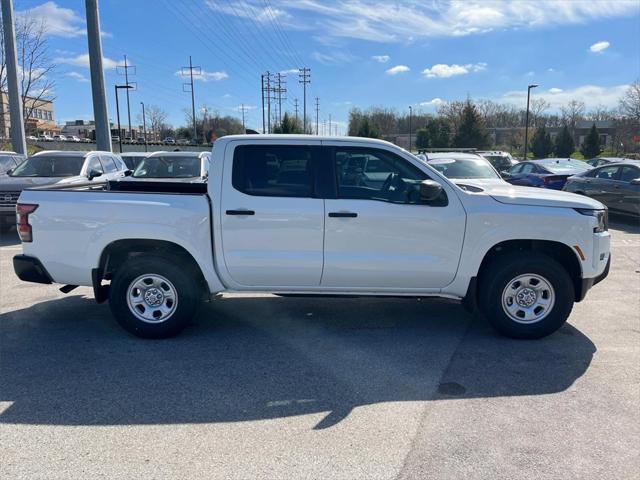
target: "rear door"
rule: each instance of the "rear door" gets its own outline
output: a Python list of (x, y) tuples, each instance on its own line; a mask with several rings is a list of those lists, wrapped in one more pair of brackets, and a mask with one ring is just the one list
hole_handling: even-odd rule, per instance
[(232, 143), (227, 146), (227, 157), (232, 156), (232, 162), (225, 162), (222, 186), (220, 212), (223, 256), (227, 274), (236, 287), (317, 287), (320, 283), (323, 262), (324, 202), (318, 194), (316, 186), (316, 167), (321, 154), (319, 140), (310, 145), (308, 140), (298, 145), (282, 145), (266, 142), (255, 145), (237, 145)]
[(610, 166), (605, 166), (598, 169), (594, 177), (590, 183), (587, 195), (595, 199), (612, 208), (615, 208), (616, 201), (619, 191), (616, 187), (618, 183), (617, 179), (619, 174), (619, 166), (615, 165)]
[(324, 262), (322, 286), (331, 288), (377, 290), (441, 289), (455, 278), (465, 230), (465, 213), (458, 198), (448, 185), (443, 184), (445, 191), (438, 201), (428, 204), (421, 201), (419, 191), (420, 182), (430, 177), (407, 159), (391, 151), (376, 147), (342, 147), (336, 144), (330, 156), (336, 189), (335, 198), (326, 198)]
[(621, 168), (618, 185), (619, 196), (619, 200), (616, 205), (616, 209), (624, 213), (640, 216), (640, 185), (631, 183), (632, 180), (640, 179), (640, 168), (633, 166), (622, 166)]

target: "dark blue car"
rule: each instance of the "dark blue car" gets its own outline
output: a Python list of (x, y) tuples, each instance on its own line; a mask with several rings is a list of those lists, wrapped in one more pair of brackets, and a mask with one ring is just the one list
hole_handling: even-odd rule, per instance
[(513, 166), (505, 176), (505, 180), (510, 183), (516, 185), (555, 189), (562, 190), (568, 177), (585, 172), (593, 167), (579, 160), (550, 158), (530, 161), (525, 161)]

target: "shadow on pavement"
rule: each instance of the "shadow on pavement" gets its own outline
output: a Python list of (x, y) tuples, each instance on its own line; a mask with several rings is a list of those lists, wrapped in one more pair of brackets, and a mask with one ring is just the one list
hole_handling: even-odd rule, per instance
[(4, 230), (0, 231), (0, 247), (7, 246), (18, 245), (21, 243), (14, 226), (9, 230)]
[(177, 338), (161, 341), (144, 341), (128, 335), (111, 319), (108, 307), (81, 296), (71, 296), (0, 315), (1, 375), (0, 401), (11, 402), (0, 417), (2, 423), (87, 425), (159, 424), (244, 421), (316, 413), (327, 413), (315, 428), (329, 428), (344, 419), (355, 407), (382, 402), (550, 394), (565, 390), (587, 370), (596, 349), (591, 340), (568, 324), (556, 334), (540, 341), (515, 341), (497, 336), (484, 322), (473, 320), (456, 302), (440, 299), (314, 299), (270, 297), (226, 297), (204, 307), (196, 323)]
[(613, 213), (610, 213), (609, 220), (610, 228), (623, 231), (627, 233), (640, 233), (640, 218), (636, 217), (626, 216)]

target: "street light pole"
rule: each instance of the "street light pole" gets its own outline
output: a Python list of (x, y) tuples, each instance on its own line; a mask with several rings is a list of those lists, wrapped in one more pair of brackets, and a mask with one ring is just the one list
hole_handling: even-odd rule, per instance
[(147, 137), (146, 124), (145, 109), (144, 102), (140, 102), (140, 103), (142, 107), (143, 130), (144, 140), (145, 152), (149, 151), (148, 150)]
[(525, 119), (525, 129), (524, 152), (524, 160), (527, 161), (528, 138), (528, 130), (529, 120), (528, 122), (529, 115), (530, 93), (531, 89), (540, 86), (537, 84), (528, 85), (527, 94), (527, 103)]
[(411, 152), (412, 140), (412, 106), (409, 106), (409, 152)]
[(118, 90), (121, 89), (126, 89), (133, 88), (129, 85), (116, 85), (114, 86), (115, 90), (116, 107), (117, 115), (118, 132), (119, 146), (119, 150), (121, 154), (122, 152), (122, 135), (120, 121), (119, 109)]

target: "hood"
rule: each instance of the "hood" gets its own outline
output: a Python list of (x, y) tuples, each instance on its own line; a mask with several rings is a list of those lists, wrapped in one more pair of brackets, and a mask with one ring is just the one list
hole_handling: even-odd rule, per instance
[(478, 179), (450, 179), (457, 185), (469, 185), (481, 187), (492, 187), (496, 186), (498, 187), (503, 186), (507, 187), (511, 185), (502, 178), (482, 178)]
[(12, 177), (4, 174), (0, 179), (0, 191), (21, 191), (24, 189), (41, 186), (54, 184), (68, 179), (61, 177)]
[(513, 185), (504, 186), (495, 185), (493, 186), (483, 185), (486, 194), (490, 195), (495, 201), (505, 204), (531, 206), (552, 207), (578, 208), (595, 209), (604, 209), (605, 207), (599, 202), (588, 197), (567, 192), (541, 188), (515, 186)]

